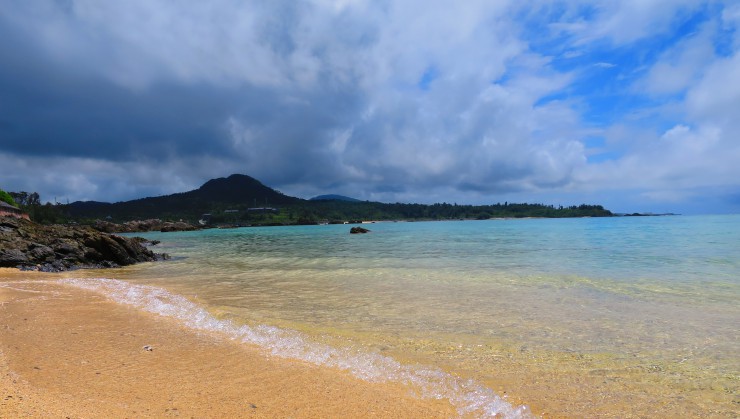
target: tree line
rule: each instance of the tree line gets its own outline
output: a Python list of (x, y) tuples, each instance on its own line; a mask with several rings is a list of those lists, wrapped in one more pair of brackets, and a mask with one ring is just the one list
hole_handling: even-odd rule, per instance
[(89, 203), (89, 208), (72, 205), (42, 203), (38, 193), (10, 192), (9, 197), (36, 222), (47, 224), (68, 222), (91, 223), (98, 219), (106, 219), (116, 222), (130, 221), (135, 219), (158, 218), (167, 221), (183, 220), (194, 223), (204, 218), (204, 213), (208, 213), (207, 221), (212, 224), (259, 225), (281, 225), (356, 222), (366, 220), (411, 220), (415, 221), (436, 220), (539, 217), (544, 218), (591, 217), (608, 217), (614, 215), (600, 205), (557, 206), (534, 203), (499, 203), (487, 205), (462, 205), (446, 203), (424, 204), (329, 200), (323, 201), (299, 200), (272, 208), (256, 209), (245, 203), (197, 200), (167, 204), (167, 199), (154, 206), (152, 200), (138, 200), (115, 204)]
[(42, 205), (39, 194), (35, 192), (29, 193), (24, 191), (18, 192), (6, 192), (0, 189), (0, 200), (17, 207), (29, 215), (30, 219), (41, 224), (49, 224), (64, 223), (69, 221), (69, 217), (65, 215), (61, 204), (52, 204), (48, 202)]

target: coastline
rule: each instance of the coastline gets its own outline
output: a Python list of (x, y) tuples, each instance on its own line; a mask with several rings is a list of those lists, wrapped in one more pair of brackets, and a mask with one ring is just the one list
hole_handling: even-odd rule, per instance
[[(121, 310), (164, 322), (166, 329), (184, 328), (184, 334), (211, 337), (224, 335), (220, 320), (234, 320), (235, 325), (275, 327), (291, 336), (302, 333), (318, 344), (318, 354), (331, 354), (345, 343), (373, 348), (365, 354), (378, 353), (405, 366), (430, 366), (458, 379), (473, 380), (516, 406), (525, 404), (533, 414), (543, 417), (734, 417), (737, 400), (737, 362), (729, 357), (734, 351), (731, 313), (738, 313), (732, 299), (737, 287), (722, 281), (650, 282), (623, 275), (631, 281), (596, 281), (597, 276), (531, 277), (524, 287), (507, 276), (489, 278), (494, 287), (483, 287), (479, 276), (471, 275), (469, 282), (442, 283), (461, 267), (448, 258), (452, 270), (436, 274), (434, 239), (425, 242), (422, 254), (404, 253), (423, 266), (410, 280), (398, 275), (400, 269), (373, 270), (377, 248), (416, 249), (392, 244), (412, 224), (392, 235), (382, 233), (401, 224), (378, 224), (376, 240), (354, 240), (337, 227), (335, 233), (321, 229), (288, 231), (288, 240), (271, 240), (278, 235), (267, 229), (252, 237), (252, 230), (175, 235), (161, 246), (178, 254), (173, 262), (142, 264), (110, 270), (81, 270), (54, 274), (0, 269), (0, 312), (5, 310), (7, 282), (42, 281), (64, 287), (60, 282), (74, 281), (70, 293), (91, 296), (81, 288), (91, 289), (103, 312)], [(415, 336), (413, 329), (372, 329), (373, 323), (351, 315), (337, 320), (322, 318), (307, 321), (318, 305), (335, 298), (343, 305), (382, 302), (383, 295), (424, 297), (415, 308), (433, 308), (421, 320), (441, 318), (450, 311), (435, 312), (430, 299), (445, 291), (471, 307), (484, 307), (493, 300), (496, 313), (477, 311), (496, 315), (482, 319), (502, 332), (518, 332), (512, 339), (483, 339), (458, 328), (445, 332), (422, 327)], [(23, 380), (6, 358), (0, 365), (0, 385), (9, 386), (0, 399), (0, 416), (86, 416), (87, 408), (79, 408), (79, 415), (69, 408), (71, 397), (49, 392), (49, 386)], [(542, 314), (544, 318), (575, 319), (593, 330), (567, 326), (566, 331), (578, 333), (566, 350), (548, 348), (540, 344), (559, 337), (557, 329), (530, 316)], [(289, 399), (298, 404), (298, 413), (250, 411), (249, 415), (311, 417), (345, 415), (345, 409), (318, 413), (301, 407), (315, 403), (312, 398)], [(284, 344), (270, 339), (256, 347), (240, 333), (229, 333), (243, 350), (254, 350), (266, 359)], [(320, 358), (287, 356), (289, 364), (298, 364), (348, 377)], [(340, 256), (352, 255), (352, 271), (315, 268), (316, 259), (332, 267), (330, 255)], [(402, 305), (385, 306), (385, 320), (420, 321)], [(693, 261), (702, 254), (684, 242), (680, 253), (670, 243), (664, 247), (671, 255)], [(185, 316), (151, 309), (146, 302), (158, 303), (163, 293), (166, 301), (186, 310)], [(334, 246), (311, 247), (293, 237), (307, 237), (313, 242), (330, 235)], [(158, 353), (159, 343), (155, 341), (129, 343), (129, 355), (143, 353), (142, 346), (152, 344)], [(235, 255), (218, 246), (250, 242), (255, 245)], [(608, 275), (619, 280), (619, 257), (609, 256)], [(216, 324), (189, 324), (203, 308)], [(164, 411), (174, 406), (158, 404), (153, 414), (143, 410), (135, 416), (176, 414)], [(35, 311), (64, 313), (43, 301), (34, 302)], [(366, 281), (368, 275), (350, 275), (370, 269), (368, 274), (385, 273), (382, 281)], [(594, 226), (589, 223), (558, 223), (560, 230)], [(94, 333), (87, 342), (105, 342), (118, 337)], [(278, 389), (278, 397), (270, 399), (280, 406), (292, 393)], [(424, 229), (426, 237), (439, 237), (448, 230)], [(442, 416), (458, 416), (447, 406), (433, 411)], [(303, 383), (287, 382), (286, 386), (298, 385), (299, 398), (307, 394)], [(390, 393), (408, 395), (410, 388), (398, 386)], [(111, 409), (109, 402), (106, 416), (131, 416)], [(436, 285), (437, 294), (421, 293), (429, 285)], [(587, 239), (606, 230), (589, 228)], [(62, 329), (78, 332), (79, 325), (62, 325)], [(25, 397), (18, 411), (19, 400), (9, 400), (6, 395)], [(333, 403), (331, 395), (322, 396), (318, 403)], [(373, 413), (360, 409), (351, 415), (368, 416)], [(398, 416), (430, 416), (416, 411)], [(698, 242), (709, 242), (713, 229), (701, 229), (711, 233)], [(499, 233), (521, 223), (506, 223)], [(187, 395), (203, 401), (204, 392)], [(333, 292), (335, 283), (342, 283), (341, 293)], [(239, 377), (231, 377), (231, 383), (243, 384)], [(307, 257), (298, 261), (292, 259), (297, 253)], [(566, 251), (558, 263), (570, 260)], [(0, 351), (7, 338), (0, 334)], [(43, 400), (34, 407), (27, 400)], [(683, 232), (687, 217), (678, 224)], [(149, 239), (162, 239), (162, 235), (152, 234)], [(596, 344), (581, 344), (590, 337)], [(375, 416), (396, 416), (385, 411)], [(56, 355), (56, 363), (69, 363)], [(469, 232), (474, 225), (460, 224)], [(169, 373), (164, 382), (178, 377)], [(124, 298), (132, 289), (136, 297)], [(602, 321), (618, 318), (619, 324)], [(241, 304), (232, 300), (241, 294)], [(143, 302), (139, 290), (147, 292)], [(712, 279), (711, 265), (705, 268)], [(101, 402), (87, 405), (97, 409)]]
[(0, 327), (0, 416), (55, 416), (88, 417), (115, 416), (155, 417), (183, 415), (201, 417), (450, 417), (458, 415), (447, 401), (416, 398), (401, 384), (365, 382), (339, 370), (270, 356), (258, 347), (235, 343), (225, 338), (190, 330), (173, 320), (146, 313), (110, 301), (98, 294), (50, 281), (62, 276), (1, 269), (0, 274), (0, 307), (3, 323)]

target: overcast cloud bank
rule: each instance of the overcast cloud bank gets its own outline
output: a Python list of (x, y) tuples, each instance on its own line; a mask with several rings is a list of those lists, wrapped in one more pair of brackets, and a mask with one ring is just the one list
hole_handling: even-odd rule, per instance
[(40, 192), (43, 199), (117, 201), (194, 189), (210, 178), (237, 173), (249, 174), (286, 193), (304, 198), (328, 192), (381, 201), (487, 203), (517, 200), (558, 204), (600, 203), (616, 211), (740, 212), (740, 5), (730, 1), (468, 1), (457, 4), (431, 1), (247, 1), (173, 2), (142, 0), (121, 2), (5, 0), (0, 10), (0, 172), (0, 188)]

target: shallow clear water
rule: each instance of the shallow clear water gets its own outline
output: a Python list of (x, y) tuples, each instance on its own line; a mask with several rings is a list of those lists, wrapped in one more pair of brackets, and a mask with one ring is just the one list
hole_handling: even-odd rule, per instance
[(149, 233), (142, 236), (163, 241), (156, 248), (175, 257), (171, 262), (137, 265), (120, 271), (115, 277), (133, 283), (159, 286), (199, 303), (215, 317), (251, 327), (266, 325), (299, 331), (319, 348), (347, 348), (369, 354), (384, 354), (407, 365), (424, 365), (440, 368), (455, 377), (470, 378), (500, 394), (506, 390), (518, 402), (530, 404), (544, 412), (574, 416), (637, 416), (654, 412), (682, 412), (689, 416), (733, 416), (738, 409), (740, 298), (740, 216), (673, 216), (584, 219), (540, 219), (371, 224), (371, 234), (351, 236), (347, 225), (251, 228), (175, 233)]

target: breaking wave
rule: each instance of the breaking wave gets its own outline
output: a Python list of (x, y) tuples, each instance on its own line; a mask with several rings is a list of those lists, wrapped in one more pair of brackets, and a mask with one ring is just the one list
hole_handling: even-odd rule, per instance
[(132, 284), (119, 280), (103, 278), (87, 279), (63, 279), (58, 282), (105, 295), (118, 303), (129, 305), (144, 311), (179, 320), (189, 328), (200, 331), (209, 331), (222, 333), (234, 340), (260, 346), (275, 356), (305, 361), (318, 365), (342, 369), (363, 380), (374, 382), (392, 381), (406, 384), (417, 390), (423, 398), (448, 399), (461, 415), (472, 415), (484, 418), (502, 418), (513, 419), (534, 417), (526, 406), (514, 406), (488, 388), (474, 381), (459, 378), (432, 367), (404, 365), (389, 357), (353, 348), (337, 348), (324, 344), (313, 342), (300, 332), (264, 325), (254, 326), (240, 325), (228, 320), (217, 319), (204, 308), (179, 295), (173, 294), (162, 288)]

